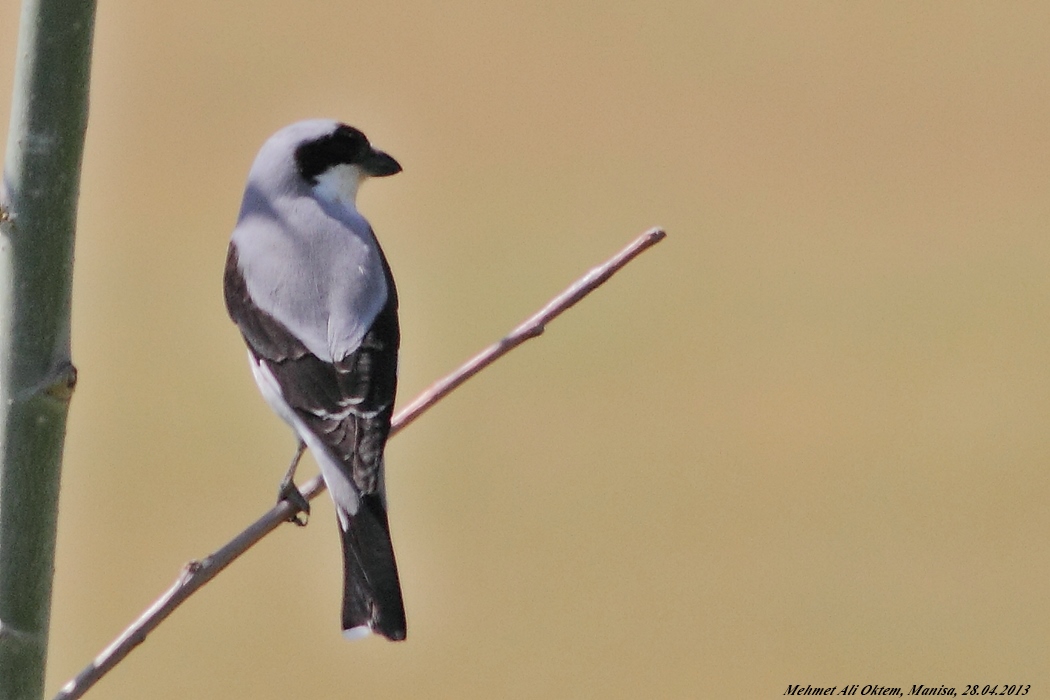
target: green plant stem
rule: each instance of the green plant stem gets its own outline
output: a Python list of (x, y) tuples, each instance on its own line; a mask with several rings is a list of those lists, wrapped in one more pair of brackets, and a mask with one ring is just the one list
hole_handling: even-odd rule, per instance
[(95, 7), (95, 0), (24, 0), (21, 14), (12, 107), (0, 200), (0, 700), (38, 700), (43, 694), (52, 583), (60, 470), (67, 412), (76, 376), (70, 357), (70, 317), (73, 247), (81, 161), (87, 120), (90, 59)]

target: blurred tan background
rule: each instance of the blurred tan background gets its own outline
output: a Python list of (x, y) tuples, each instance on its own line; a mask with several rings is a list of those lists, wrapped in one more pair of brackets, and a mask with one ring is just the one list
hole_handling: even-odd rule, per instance
[[(579, 275), (651, 225), (665, 225), (670, 237), (530, 343), (478, 377), (390, 443), (387, 459), (392, 522), (410, 620), (408, 643), (344, 642), (337, 633), (341, 568), (332, 508), (325, 496), (307, 530), (283, 527), (189, 602), (94, 691), (93, 698), (748, 698), (781, 696), (788, 685), (1027, 684), (1042, 698), (1050, 681), (1050, 514), (1050, 4), (952, 2), (605, 2), (100, 3), (78, 236), (73, 349), (81, 379), (70, 417), (62, 496), (48, 689), (56, 691), (171, 583), (184, 561), (210, 553), (270, 505), (294, 441), (255, 391), (240, 337), (222, 308), (221, 269), (247, 171), (259, 145), (281, 125), (320, 115), (352, 122), (404, 164), (404, 174), (365, 186), (360, 204), (382, 239), (400, 286), (402, 310), (401, 404), (523, 319)], [(18, 7), (0, 4), (0, 113), (7, 122)]]

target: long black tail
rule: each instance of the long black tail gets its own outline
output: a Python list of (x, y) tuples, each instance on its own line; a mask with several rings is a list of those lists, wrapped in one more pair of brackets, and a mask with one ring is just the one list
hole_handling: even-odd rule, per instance
[(349, 517), (349, 530), (341, 532), (343, 546), (345, 579), (342, 618), (342, 627), (347, 637), (357, 637), (369, 629), (393, 641), (405, 640), (406, 634), (406, 620), (396, 563), (389, 532), (387, 515), (379, 495), (362, 495), (358, 513)]

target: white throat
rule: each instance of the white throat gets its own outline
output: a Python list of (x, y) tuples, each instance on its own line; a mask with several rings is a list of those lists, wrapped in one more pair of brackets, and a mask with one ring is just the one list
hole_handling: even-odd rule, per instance
[(312, 189), (315, 195), (324, 200), (341, 203), (350, 208), (356, 210), (356, 197), (361, 182), (367, 176), (357, 165), (347, 164), (337, 164), (316, 177), (317, 183)]

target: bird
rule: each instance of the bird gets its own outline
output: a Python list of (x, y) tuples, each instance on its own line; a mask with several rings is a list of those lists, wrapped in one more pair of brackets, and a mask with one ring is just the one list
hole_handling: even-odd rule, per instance
[(294, 483), (295, 468), (306, 447), (313, 454), (335, 506), (344, 560), (342, 635), (351, 640), (375, 633), (395, 642), (406, 638), (406, 620), (401, 587), (389, 529), (384, 474), (384, 448), (390, 432), (396, 389), (400, 334), (397, 291), (389, 265), (369, 223), (355, 205), (359, 186), (366, 178), (392, 176), (403, 169), (396, 159), (373, 146), (362, 131), (333, 119), (312, 119), (285, 126), (265, 141), (251, 166), (238, 218), (231, 237), (223, 276), (226, 309), (246, 342), (252, 374), (265, 401), (296, 432), (298, 449), (280, 486), (279, 496), (308, 517), (310, 506)]

